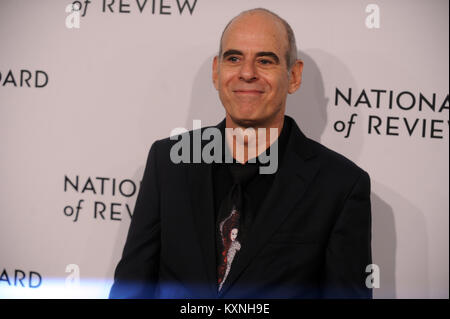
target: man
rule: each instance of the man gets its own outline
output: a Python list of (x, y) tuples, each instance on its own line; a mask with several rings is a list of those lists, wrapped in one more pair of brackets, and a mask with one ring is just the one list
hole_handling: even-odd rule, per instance
[[(213, 60), (213, 81), (226, 111), (226, 118), (216, 128), (225, 136), (226, 128), (240, 129), (255, 128), (255, 133), (240, 138), (224, 138), (222, 160), (226, 153), (236, 159), (231, 163), (220, 161), (213, 163), (173, 163), (175, 141), (166, 139), (155, 142), (151, 148), (122, 258), (117, 267), (110, 297), (189, 298), (371, 298), (372, 292), (366, 285), (366, 268), (371, 262), (371, 229), (370, 182), (368, 174), (344, 157), (305, 137), (293, 119), (284, 115), (287, 95), (295, 92), (300, 87), (303, 64), (297, 57), (294, 35), (289, 25), (275, 14), (264, 9), (254, 9), (240, 14), (228, 24), (222, 35), (219, 55)], [(275, 161), (276, 171), (271, 174), (260, 174), (264, 167), (263, 154), (270, 154), (270, 158)], [(275, 129), (275, 137), (262, 134), (261, 128)], [(192, 140), (196, 131), (183, 134)], [(257, 160), (249, 154), (261, 155)], [(238, 152), (239, 147), (245, 148), (243, 153)]]

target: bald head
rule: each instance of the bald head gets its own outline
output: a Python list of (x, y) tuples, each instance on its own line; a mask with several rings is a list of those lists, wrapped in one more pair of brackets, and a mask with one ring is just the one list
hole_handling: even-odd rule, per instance
[(260, 16), (279, 25), (284, 31), (286, 43), (286, 51), (285, 55), (286, 63), (288, 70), (290, 70), (294, 64), (297, 59), (297, 50), (295, 36), (292, 29), (288, 23), (283, 19), (276, 14), (269, 10), (262, 8), (257, 8), (242, 12), (231, 20), (224, 29), (221, 38), (220, 42), (219, 57), (223, 56), (222, 55), (222, 48), (224, 37), (229, 29), (234, 23), (238, 22), (243, 19), (256, 15)]

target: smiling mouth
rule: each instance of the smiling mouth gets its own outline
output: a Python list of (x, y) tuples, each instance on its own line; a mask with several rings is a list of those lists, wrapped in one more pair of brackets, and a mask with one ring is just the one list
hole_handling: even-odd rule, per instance
[(244, 95), (259, 95), (264, 93), (263, 91), (255, 90), (237, 90), (233, 91), (235, 94)]

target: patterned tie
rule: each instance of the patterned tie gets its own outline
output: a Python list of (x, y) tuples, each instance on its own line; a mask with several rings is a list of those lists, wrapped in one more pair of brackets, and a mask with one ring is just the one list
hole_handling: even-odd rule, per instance
[(217, 267), (218, 291), (220, 292), (230, 272), (233, 262), (238, 255), (241, 248), (244, 245), (246, 232), (250, 223), (251, 216), (248, 212), (248, 199), (243, 190), (243, 189), (250, 180), (258, 174), (258, 164), (247, 164), (243, 165), (238, 163), (229, 165), (229, 169), (233, 179), (233, 184), (227, 195), (222, 202), (220, 208), (216, 226), (217, 236), (217, 250), (218, 254), (217, 259), (218, 269)]

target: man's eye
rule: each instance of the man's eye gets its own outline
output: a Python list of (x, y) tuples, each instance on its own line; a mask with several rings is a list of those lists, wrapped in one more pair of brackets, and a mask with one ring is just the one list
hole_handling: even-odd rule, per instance
[(272, 61), (267, 59), (263, 59), (259, 60), (260, 63), (264, 65), (267, 65), (272, 64)]
[(228, 61), (233, 62), (238, 62), (239, 60), (239, 58), (234, 56), (235, 57), (230, 57), (229, 56)]

